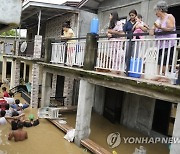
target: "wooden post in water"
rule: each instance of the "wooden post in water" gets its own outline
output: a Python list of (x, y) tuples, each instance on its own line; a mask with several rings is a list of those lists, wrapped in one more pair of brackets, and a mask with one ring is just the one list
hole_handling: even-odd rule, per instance
[(94, 70), (95, 64), (96, 66), (97, 53), (97, 49), (98, 45), (97, 40), (97, 34), (93, 34), (89, 33), (87, 34), (86, 43), (85, 54), (84, 61), (84, 65), (83, 69), (88, 70)]

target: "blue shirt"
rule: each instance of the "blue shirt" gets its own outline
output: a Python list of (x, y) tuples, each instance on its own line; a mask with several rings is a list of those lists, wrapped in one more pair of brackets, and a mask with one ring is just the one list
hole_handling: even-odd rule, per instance
[[(127, 21), (123, 27), (123, 31), (127, 34), (132, 34), (133, 33), (132, 29), (134, 25), (135, 24), (133, 24), (129, 21)], [(129, 38), (131, 37), (126, 37)]]

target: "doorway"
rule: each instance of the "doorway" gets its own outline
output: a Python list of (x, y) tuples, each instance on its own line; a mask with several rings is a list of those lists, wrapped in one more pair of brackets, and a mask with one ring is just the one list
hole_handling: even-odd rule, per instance
[(180, 8), (180, 4), (179, 6), (175, 6), (171, 7), (168, 8), (168, 13), (172, 14), (175, 18), (176, 20), (176, 29), (179, 30), (180, 30), (180, 20), (179, 16)]
[(57, 75), (57, 81), (56, 88), (56, 92), (55, 97), (63, 97), (64, 89), (64, 81), (65, 77), (63, 76)]
[(105, 93), (105, 100), (104, 111), (103, 116), (109, 120), (113, 123), (117, 123), (116, 122), (120, 123), (122, 104), (123, 100), (124, 93), (123, 91), (113, 90), (115, 89), (106, 88)]
[(154, 113), (152, 128), (152, 130), (157, 132), (166, 136), (172, 136), (174, 124), (175, 119), (176, 115), (176, 111), (177, 105), (173, 103), (161, 100), (156, 100), (155, 108)]

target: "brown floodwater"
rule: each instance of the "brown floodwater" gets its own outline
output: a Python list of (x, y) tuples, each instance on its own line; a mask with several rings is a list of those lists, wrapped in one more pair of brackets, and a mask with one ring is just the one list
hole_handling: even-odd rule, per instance
[[(5, 126), (0, 126), (0, 154), (57, 154), (86, 154), (90, 153), (85, 148), (81, 148), (77, 147), (74, 143), (70, 143), (64, 139), (64, 133), (48, 121), (45, 119), (40, 119), (40, 125), (36, 126), (37, 127), (24, 128), (28, 133), (28, 139), (20, 142), (8, 141), (7, 137), (10, 130), (10, 124), (6, 124)], [(92, 113), (91, 130), (90, 139), (102, 146), (106, 149), (111, 152), (115, 150), (119, 154), (133, 154), (135, 148), (140, 146), (140, 144), (128, 144), (122, 143), (114, 149), (110, 149), (106, 141), (108, 135), (113, 132), (119, 132), (122, 137), (133, 136), (138, 137), (136, 136), (144, 137), (144, 135), (134, 130), (131, 130), (121, 125), (117, 124), (113, 124), (106, 119), (96, 113)], [(148, 154), (169, 154), (168, 146), (158, 143), (160, 144), (142, 144), (146, 149)], [(67, 113), (62, 115), (67, 118), (66, 120), (70, 126), (75, 127), (76, 113)], [(36, 117), (37, 110), (29, 108), (25, 110), (26, 118), (27, 118), (29, 114), (34, 114)], [(23, 101), (19, 96), (19, 97), (23, 103)]]
[[(134, 130), (129, 129), (119, 124), (113, 124), (106, 119), (99, 115), (95, 113), (92, 114), (91, 127), (91, 133), (89, 138), (98, 144), (102, 146), (110, 152), (115, 151), (119, 154), (133, 154), (133, 151), (134, 153), (136, 146), (138, 149), (140, 145), (144, 146), (146, 148), (147, 154), (169, 154), (169, 150), (167, 146), (168, 145), (157, 143), (159, 144), (128, 144), (122, 143), (117, 147), (113, 149), (109, 148), (109, 147), (106, 140), (108, 135), (115, 132), (119, 132), (121, 135), (121, 137), (145, 137), (144, 135)], [(75, 113), (73, 117), (72, 115), (74, 114), (65, 114), (65, 117), (67, 117), (67, 122), (73, 126), (74, 128), (75, 124)]]
[[(8, 124), (4, 126), (0, 126), (0, 154), (51, 154), (49, 153), (56, 154), (87, 154), (87, 152), (82, 148), (77, 147), (74, 143), (70, 143), (63, 138), (64, 137), (64, 133), (57, 128), (48, 121), (44, 119), (40, 119), (40, 125), (36, 126), (37, 127), (24, 128), (28, 133), (28, 139), (24, 141), (18, 142), (10, 141), (9, 142), (7, 138), (10, 131), (10, 125)], [(28, 115), (31, 113), (35, 113), (36, 112), (32, 109), (28, 109), (24, 112)]]

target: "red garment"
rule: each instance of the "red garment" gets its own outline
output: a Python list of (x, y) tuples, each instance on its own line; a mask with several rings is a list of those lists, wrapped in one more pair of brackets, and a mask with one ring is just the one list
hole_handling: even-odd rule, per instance
[(9, 97), (9, 95), (7, 91), (4, 91), (3, 93), (3, 97)]
[(2, 99), (0, 99), (0, 108), (1, 110), (5, 110), (5, 105), (7, 104), (6, 100)]

